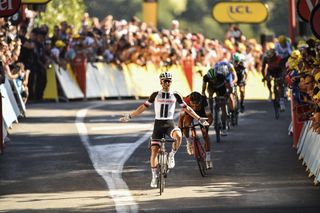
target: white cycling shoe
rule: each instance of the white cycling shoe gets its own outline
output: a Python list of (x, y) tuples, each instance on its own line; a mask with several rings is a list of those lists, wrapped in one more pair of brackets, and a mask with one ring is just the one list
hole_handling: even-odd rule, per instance
[(284, 100), (280, 100), (280, 111), (283, 111), (281, 112), (285, 111), (285, 105)]
[(168, 165), (168, 168), (171, 169), (175, 167), (175, 163), (174, 154), (170, 152), (168, 156), (168, 163), (167, 161)]
[(208, 169), (212, 169), (213, 167), (212, 161), (210, 160), (207, 161), (206, 159), (206, 168)]
[(152, 179), (150, 185), (151, 188), (157, 188), (157, 177), (152, 177)]

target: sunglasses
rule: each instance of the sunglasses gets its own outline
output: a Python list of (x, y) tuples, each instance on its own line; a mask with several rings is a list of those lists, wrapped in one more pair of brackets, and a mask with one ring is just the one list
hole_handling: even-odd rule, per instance
[(166, 79), (162, 81), (165, 83), (171, 83), (173, 81)]

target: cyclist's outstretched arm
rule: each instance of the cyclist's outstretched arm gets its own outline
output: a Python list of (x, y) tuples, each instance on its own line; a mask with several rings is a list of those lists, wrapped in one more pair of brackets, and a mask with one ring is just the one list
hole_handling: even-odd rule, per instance
[(206, 93), (205, 92), (207, 87), (207, 83), (204, 81), (203, 80), (202, 87), (202, 95), (204, 95), (205, 97)]
[(121, 122), (128, 122), (131, 118), (139, 116), (142, 112), (144, 112), (147, 107), (146, 108), (145, 104), (141, 104), (140, 106), (133, 111), (129, 113), (125, 113), (120, 119)]
[(208, 126), (209, 124), (206, 120), (208, 119), (206, 118), (200, 117), (200, 116), (196, 114), (192, 108), (190, 106), (186, 105), (185, 111), (191, 116), (195, 119), (199, 121), (200, 124), (204, 126)]

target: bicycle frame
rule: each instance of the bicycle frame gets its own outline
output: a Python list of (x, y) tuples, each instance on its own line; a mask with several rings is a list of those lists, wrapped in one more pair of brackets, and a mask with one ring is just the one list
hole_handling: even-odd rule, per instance
[[(226, 102), (225, 103), (227, 106), (226, 100), (227, 102), (226, 97), (222, 96), (216, 96), (214, 100), (215, 100), (214, 113), (214, 126), (216, 134), (216, 140), (218, 144), (221, 140), (221, 136), (222, 122), (220, 110), (222, 106), (222, 102)], [(229, 119), (227, 118), (226, 118), (227, 120)], [(226, 113), (228, 114), (228, 112)], [(228, 117), (228, 115), (226, 116)]]
[(282, 83), (280, 79), (282, 78), (280, 77), (276, 77), (278, 78), (272, 78), (274, 82), (273, 83), (273, 88), (274, 96), (273, 103), (275, 114), (275, 118), (278, 119), (279, 119), (280, 115), (280, 99), (281, 95), (280, 92), (280, 88), (279, 88), (281, 83)]
[(206, 153), (200, 139), (197, 135), (195, 126), (200, 126), (200, 124), (194, 124), (194, 122), (192, 122), (190, 127), (186, 127), (189, 128), (190, 128), (191, 132), (193, 146), (194, 152), (194, 157), (197, 162), (199, 169), (200, 173), (204, 178), (207, 173), (206, 170), (207, 170), (205, 161), (206, 157)]
[(165, 183), (165, 178), (167, 178), (167, 175), (169, 171), (168, 166), (167, 160), (168, 158), (168, 153), (166, 150), (165, 144), (168, 143), (172, 143), (176, 141), (174, 139), (170, 139), (162, 138), (160, 139), (151, 139), (152, 141), (156, 141), (160, 142), (160, 146), (157, 157), (158, 161), (157, 169), (158, 179), (158, 186), (160, 194), (161, 196), (164, 191)]
[(240, 108), (240, 103), (237, 88), (238, 90), (238, 86), (236, 85), (234, 85), (234, 90), (233, 92), (235, 100), (235, 104), (234, 108), (235, 106), (233, 113), (231, 113), (231, 124), (234, 126), (238, 125), (238, 119)]

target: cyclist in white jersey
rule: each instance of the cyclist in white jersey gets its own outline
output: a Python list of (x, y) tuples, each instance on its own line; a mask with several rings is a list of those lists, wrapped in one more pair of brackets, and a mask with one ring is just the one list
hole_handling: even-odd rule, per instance
[[(167, 135), (174, 139), (175, 141), (172, 145), (172, 149), (168, 157), (168, 168), (174, 168), (175, 164), (174, 156), (181, 144), (182, 136), (181, 130), (175, 125), (174, 120), (174, 115), (176, 103), (177, 101), (181, 107), (185, 109), (186, 112), (199, 121), (203, 126), (207, 126), (210, 124), (205, 120), (208, 118), (203, 118), (196, 114), (192, 108), (187, 105), (179, 93), (170, 91), (170, 87), (172, 82), (172, 74), (168, 72), (160, 73), (160, 83), (162, 87), (162, 90), (152, 93), (148, 100), (142, 104), (133, 111), (129, 113), (124, 114), (124, 116), (120, 118), (120, 121), (125, 122), (129, 121), (131, 118), (139, 116), (143, 112), (150, 106), (154, 103), (155, 117), (154, 128), (152, 136), (152, 139), (160, 139)], [(152, 174), (152, 178), (150, 186), (153, 188), (157, 188), (157, 176), (156, 172), (157, 162), (157, 155), (160, 147), (160, 143), (156, 141), (151, 141), (151, 151), (150, 162)]]

